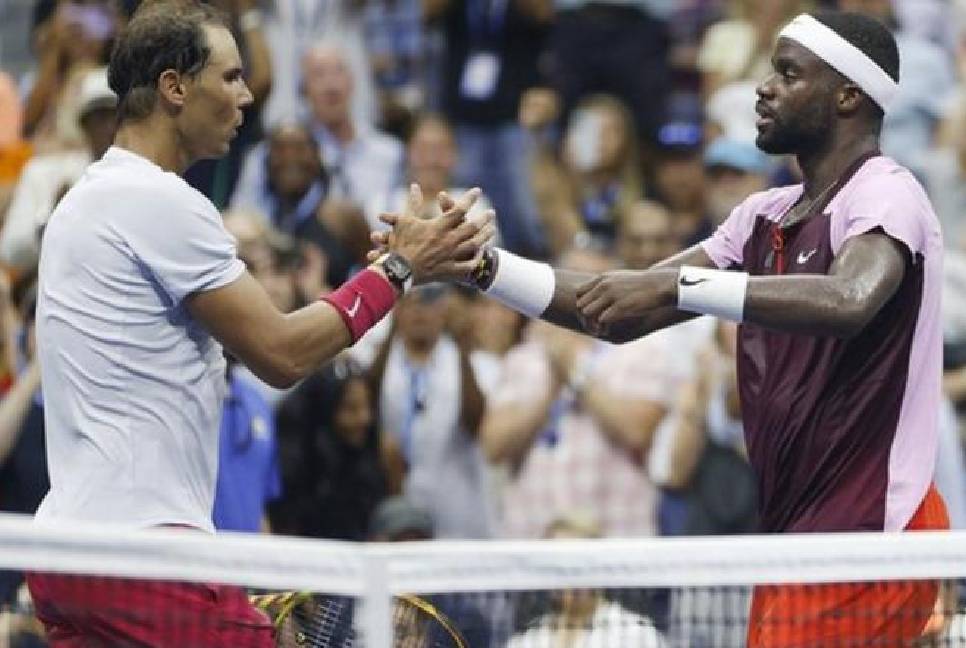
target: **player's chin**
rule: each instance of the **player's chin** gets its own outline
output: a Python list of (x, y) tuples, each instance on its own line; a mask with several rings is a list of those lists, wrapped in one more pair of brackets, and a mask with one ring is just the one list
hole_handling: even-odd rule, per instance
[(759, 127), (755, 142), (757, 148), (766, 153), (773, 155), (783, 154), (788, 152), (780, 139), (775, 137), (773, 130), (768, 127)]
[(213, 146), (211, 155), (208, 157), (215, 158), (220, 158), (225, 156), (229, 151), (232, 138), (225, 138)]

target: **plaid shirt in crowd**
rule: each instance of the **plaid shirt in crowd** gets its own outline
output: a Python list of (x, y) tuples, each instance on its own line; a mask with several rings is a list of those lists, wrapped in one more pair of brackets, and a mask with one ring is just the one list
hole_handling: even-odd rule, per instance
[[(516, 472), (511, 473), (503, 498), (503, 534), (512, 538), (539, 538), (554, 518), (579, 510), (590, 512), (601, 522), (605, 535), (613, 537), (647, 536), (656, 534), (657, 489), (646, 474), (646, 461), (611, 442), (597, 420), (582, 410), (564, 390), (552, 409), (547, 427), (539, 434)], [(677, 379), (673, 352), (664, 336), (652, 336), (620, 347), (599, 342), (587, 352), (594, 354), (589, 384), (601, 385), (625, 397), (646, 399), (670, 408), (683, 379)], [(543, 399), (552, 385), (550, 363), (540, 343), (526, 343), (512, 350), (506, 357), (501, 380), (492, 398), (492, 404), (497, 406)]]

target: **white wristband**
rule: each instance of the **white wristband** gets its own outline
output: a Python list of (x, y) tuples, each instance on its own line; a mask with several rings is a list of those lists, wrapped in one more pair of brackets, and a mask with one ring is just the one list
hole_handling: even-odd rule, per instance
[(524, 315), (538, 319), (550, 305), (555, 289), (555, 273), (549, 265), (520, 257), (504, 250), (495, 250), (498, 256), (496, 274), (490, 286), (485, 293)]
[(720, 318), (742, 323), (745, 298), (749, 274), (744, 272), (711, 269), (689, 266), (681, 266), (678, 276), (678, 310), (710, 315)]

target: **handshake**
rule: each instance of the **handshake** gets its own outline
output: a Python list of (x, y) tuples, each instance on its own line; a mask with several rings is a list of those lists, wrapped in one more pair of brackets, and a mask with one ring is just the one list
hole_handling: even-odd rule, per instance
[(381, 221), (391, 226), (390, 230), (372, 233), (372, 242), (375, 247), (368, 255), (368, 261), (373, 262), (386, 252), (393, 252), (403, 257), (411, 266), (413, 281), (417, 284), (437, 281), (466, 282), (481, 261), (484, 251), (496, 235), (495, 212), (489, 209), (478, 216), (466, 217), (480, 196), (480, 190), (474, 187), (455, 200), (443, 191), (437, 197), (443, 216), (430, 219), (422, 218), (424, 195), (417, 184), (411, 184), (403, 213), (384, 213), (379, 216)]

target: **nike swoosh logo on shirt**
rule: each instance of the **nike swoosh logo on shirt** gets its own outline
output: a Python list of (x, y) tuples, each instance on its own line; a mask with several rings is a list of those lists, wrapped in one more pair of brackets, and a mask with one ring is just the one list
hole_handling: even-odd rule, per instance
[(813, 249), (811, 252), (805, 253), (800, 252), (797, 258), (797, 263), (800, 265), (807, 263), (812, 256), (817, 252), (817, 249)]
[(347, 311), (348, 316), (353, 319), (356, 315), (361, 304), (361, 295), (357, 294), (354, 302), (352, 306)]
[(694, 286), (709, 280), (708, 278), (690, 279), (682, 276), (679, 281), (680, 285), (688, 287), (690, 286)]

